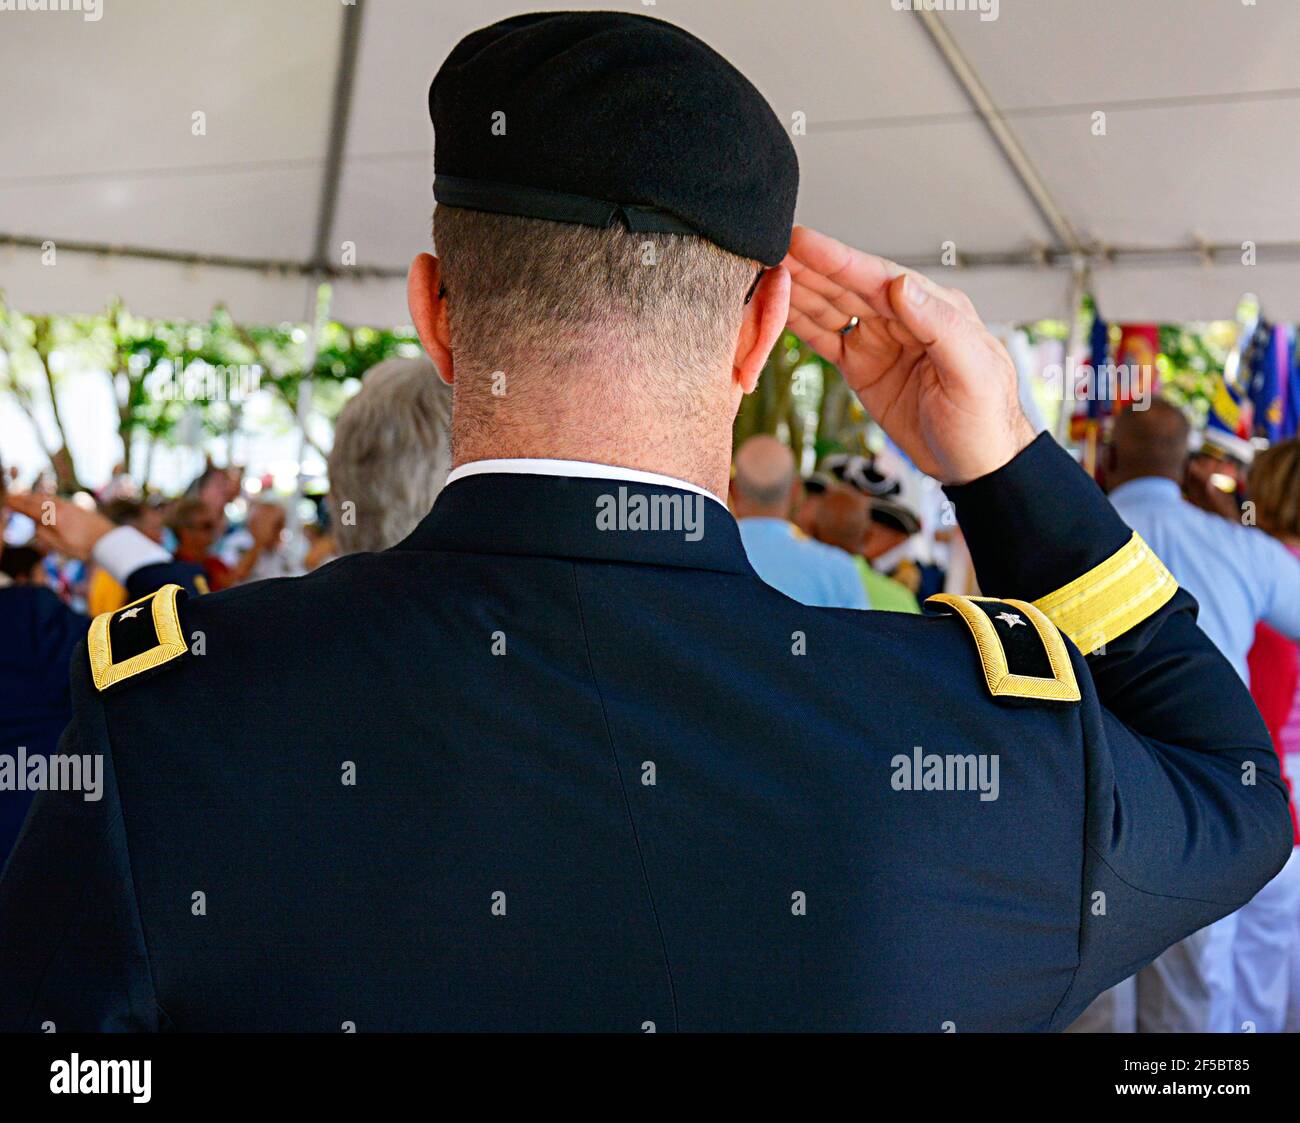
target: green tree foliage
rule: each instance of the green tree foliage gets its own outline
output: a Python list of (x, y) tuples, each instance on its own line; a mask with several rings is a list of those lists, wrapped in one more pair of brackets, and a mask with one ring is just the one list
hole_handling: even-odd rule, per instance
[(1228, 355), (1236, 342), (1237, 328), (1231, 321), (1218, 321), (1206, 324), (1162, 325), (1159, 330), (1160, 353), (1156, 359), (1162, 394), (1190, 411), (1200, 424), (1204, 423), (1223, 372)]
[[(115, 429), (121, 443), (123, 468), (140, 480), (147, 480), (156, 445), (174, 443), (188, 419), (197, 422), (202, 432), (231, 440), (240, 429), (248, 387), (266, 391), (280, 406), (286, 428), (292, 426), (302, 386), (309, 373), (315, 388), (311, 410), (331, 424), (355, 384), (370, 367), (391, 356), (419, 354), (419, 343), (411, 330), (353, 327), (330, 321), (321, 324), (315, 361), (308, 372), (310, 328), (303, 324), (242, 325), (220, 306), (205, 323), (141, 318), (116, 301), (95, 316), (34, 316), (9, 308), (0, 300), (0, 392), (9, 396), (25, 416), (64, 493), (84, 489), (64, 430), (63, 380), (72, 373), (100, 372), (109, 380), (116, 405)], [(308, 434), (308, 442), (324, 456), (328, 453)], [(54, 433), (40, 419), (52, 418)]]
[(823, 359), (789, 331), (783, 335), (765, 365), (755, 392), (743, 399), (733, 428), (733, 446), (737, 447), (749, 437), (761, 433), (779, 436), (788, 442), (799, 459), (806, 449), (812, 449), (816, 460), (833, 451), (863, 451), (866, 446), (869, 418), (834, 366)]
[[(75, 491), (80, 489), (74, 458), (68, 443), (61, 405), (56, 390), (58, 363), (56, 356), (64, 348), (80, 344), (84, 331), (81, 323), (73, 318), (47, 316), (23, 316), (13, 312), (0, 299), (0, 389), (9, 392), (30, 423), (36, 439), (49, 461), (61, 490)], [(41, 401), (48, 402), (56, 436), (52, 440), (39, 422), (38, 411)]]

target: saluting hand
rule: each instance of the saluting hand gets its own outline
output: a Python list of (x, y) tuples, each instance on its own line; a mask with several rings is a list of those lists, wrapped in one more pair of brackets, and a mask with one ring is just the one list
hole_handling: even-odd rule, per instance
[(88, 560), (95, 545), (102, 537), (114, 528), (110, 520), (98, 512), (84, 510), (71, 501), (43, 494), (23, 493), (8, 493), (4, 498), (5, 505), (31, 519), (35, 524), (35, 540), (45, 548), (82, 561)]
[[(784, 264), (792, 276), (789, 328), (839, 369), (871, 415), (921, 470), (947, 483), (964, 483), (1002, 467), (1030, 442), (1035, 435), (1019, 403), (1016, 370), (1004, 347), (987, 331), (966, 295), (882, 258), (859, 251), (810, 228), (796, 226)], [(855, 316), (859, 322), (851, 331), (840, 332)]]

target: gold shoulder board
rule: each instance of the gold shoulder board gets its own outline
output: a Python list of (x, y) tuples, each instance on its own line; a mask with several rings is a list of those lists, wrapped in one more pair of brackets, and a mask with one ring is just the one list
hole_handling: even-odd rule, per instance
[(1039, 608), (1025, 601), (945, 594), (928, 597), (925, 606), (954, 612), (962, 618), (974, 638), (989, 691), (994, 696), (1077, 703), (1081, 697), (1067, 648), (1058, 629)]
[(122, 608), (97, 616), (91, 623), (87, 640), (93, 680), (97, 690), (103, 692), (126, 680), (156, 668), (186, 653), (187, 649), (179, 620), (178, 597), (184, 592), (178, 584), (167, 584), (157, 591)]

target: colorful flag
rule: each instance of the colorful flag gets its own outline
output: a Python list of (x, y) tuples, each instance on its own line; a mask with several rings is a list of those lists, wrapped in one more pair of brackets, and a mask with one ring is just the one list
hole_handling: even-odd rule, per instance
[(1244, 330), (1250, 332), (1249, 338), (1241, 340), (1240, 361), (1231, 365), (1230, 377), (1220, 374), (1207, 418), (1207, 434), (1221, 433), (1240, 440), (1248, 440), (1250, 436), (1250, 389), (1256, 364), (1262, 361), (1261, 356), (1267, 351), (1272, 334), (1272, 325), (1261, 318), (1252, 329), (1248, 325)]
[(1160, 349), (1158, 325), (1153, 323), (1121, 325), (1121, 334), (1116, 353), (1116, 364), (1121, 373), (1121, 381), (1114, 391), (1115, 403), (1112, 412), (1118, 412), (1122, 406), (1135, 399), (1144, 400), (1158, 391), (1156, 359)]
[(1089, 364), (1093, 370), (1093, 378), (1086, 410), (1086, 417), (1095, 418), (1107, 416), (1111, 412), (1109, 402), (1113, 392), (1109, 382), (1110, 353), (1109, 326), (1098, 311), (1095, 315), (1090, 333), (1090, 351)]
[(1257, 347), (1254, 353), (1250, 375), (1249, 394), (1253, 409), (1253, 422), (1254, 436), (1266, 438), (1270, 443), (1280, 440), (1284, 420), (1283, 405), (1283, 394), (1290, 379), (1293, 347), (1292, 328), (1285, 324), (1277, 324), (1269, 331), (1266, 346)]
[(1300, 357), (1293, 351), (1287, 372), (1287, 381), (1283, 395), (1283, 420), (1280, 433), (1280, 439), (1291, 439), (1300, 435)]

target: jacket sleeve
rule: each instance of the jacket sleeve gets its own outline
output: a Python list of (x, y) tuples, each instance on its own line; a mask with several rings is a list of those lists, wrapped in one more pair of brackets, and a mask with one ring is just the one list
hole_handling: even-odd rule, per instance
[(129, 600), (134, 601), (150, 595), (167, 584), (177, 584), (192, 596), (210, 592), (202, 566), (190, 563), (173, 560), (143, 566), (131, 572), (127, 579), (126, 584)]
[(1054, 1026), (1064, 1027), (1102, 990), (1135, 972), (1168, 946), (1247, 902), (1284, 865), (1293, 844), (1285, 790), (1267, 731), (1240, 677), (1196, 625), (1197, 605), (1117, 514), (1092, 480), (1045, 433), (1002, 469), (966, 485), (949, 489), (985, 595), (1033, 600), (1077, 647), (1074, 659), (1083, 697), (1080, 712), (1085, 758), (1085, 838), (1081, 840), (1080, 962), (1072, 985), (1060, 1004)]
[(74, 718), (59, 745), (59, 754), (81, 758), (82, 790), (40, 792), (0, 880), (0, 1031), (138, 1031), (159, 1029), (160, 1014), (155, 1003), (147, 953), (136, 902), (123, 817), (101, 702), (90, 680), (88, 657), (83, 643), (73, 657)]

